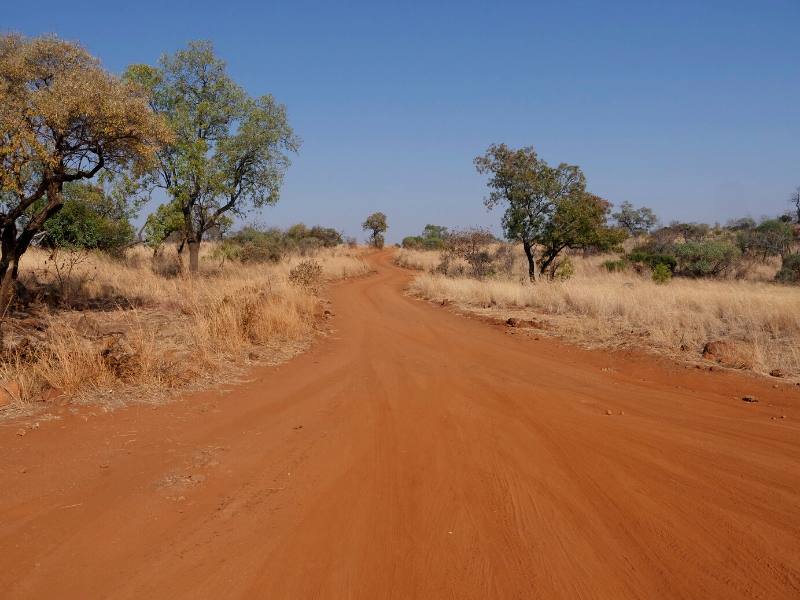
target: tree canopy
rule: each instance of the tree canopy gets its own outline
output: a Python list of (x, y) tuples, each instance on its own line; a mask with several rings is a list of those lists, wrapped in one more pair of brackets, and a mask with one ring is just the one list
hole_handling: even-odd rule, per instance
[(448, 227), (431, 224), (426, 224), (420, 236), (408, 236), (402, 239), (402, 246), (405, 248), (415, 248), (428, 250), (441, 249), (444, 245), (445, 239), (448, 233)]
[(384, 242), (383, 233), (388, 229), (387, 218), (385, 214), (381, 212), (375, 212), (368, 216), (362, 224), (362, 230), (370, 232), (370, 244), (378, 248), (383, 248)]
[(16, 277), (19, 259), (47, 220), (64, 207), (63, 188), (65, 183), (93, 178), (105, 169), (142, 173), (148, 168), (156, 150), (172, 137), (169, 128), (150, 108), (146, 91), (132, 81), (123, 81), (105, 71), (96, 59), (80, 46), (51, 36), (27, 38), (14, 34), (0, 35), (0, 235), (2, 250), (0, 261), (0, 311), (10, 302), (13, 281)]
[(474, 162), (479, 173), (490, 175), (488, 185), (490, 192), (484, 201), (487, 208), (491, 209), (501, 205), (505, 207), (502, 224), (507, 239), (521, 242), (528, 261), (529, 277), (533, 282), (546, 267), (552, 264), (562, 250), (598, 243), (612, 243), (621, 236), (605, 227), (610, 204), (587, 192), (584, 174), (578, 166), (562, 163), (553, 168), (539, 157), (532, 147), (513, 149), (504, 144), (490, 146), (484, 155), (476, 158)]
[(621, 203), (619, 210), (611, 215), (620, 227), (625, 229), (631, 236), (639, 236), (648, 233), (656, 224), (658, 219), (654, 212), (649, 207), (634, 208), (630, 202), (625, 201)]
[(252, 98), (228, 76), (225, 63), (216, 56), (210, 42), (196, 41), (172, 55), (164, 55), (157, 66), (133, 65), (126, 70), (125, 78), (145, 87), (150, 93), (152, 110), (165, 117), (174, 134), (174, 140), (157, 153), (157, 168), (144, 180), (147, 187), (164, 189), (183, 215), (183, 232), (190, 251), (190, 270), (197, 271), (200, 244), (204, 234), (229, 215), (242, 215), (251, 209), (273, 204), (278, 201), (285, 172), (289, 165), (289, 153), (297, 151), (300, 143), (289, 124), (285, 108), (270, 95)]

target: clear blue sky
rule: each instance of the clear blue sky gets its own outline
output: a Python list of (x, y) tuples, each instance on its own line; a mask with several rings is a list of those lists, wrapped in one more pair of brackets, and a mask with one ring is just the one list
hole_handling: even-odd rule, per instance
[(211, 39), (235, 78), (253, 94), (272, 93), (288, 107), (290, 119), (304, 143), (287, 176), (280, 204), (251, 218), (265, 224), (322, 223), (359, 235), (359, 224), (370, 211), (383, 210), (390, 219), (390, 242), (420, 230), (428, 222), (449, 225), (487, 224), (497, 230), (500, 215), (483, 209), (484, 183), (471, 161), (492, 142), (534, 146), (547, 161), (576, 163), (585, 170), (591, 190), (617, 204), (625, 200), (653, 207), (662, 219), (724, 221), (733, 216), (775, 214), (786, 210), (788, 197), (800, 178), (800, 0), (720, 1), (615, 0), (530, 2), (274, 2), (141, 0), (126, 3), (41, 0), (35, 3), (5, 2), (0, 17), (0, 29), (32, 35), (49, 32), (80, 41), (115, 73), (134, 62), (153, 62), (192, 39)]

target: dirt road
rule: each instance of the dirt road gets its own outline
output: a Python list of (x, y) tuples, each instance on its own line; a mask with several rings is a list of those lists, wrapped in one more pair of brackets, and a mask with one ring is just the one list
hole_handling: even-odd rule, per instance
[[(251, 381), (222, 393), (205, 393), (160, 408), (138, 407), (47, 422), (20, 438), (15, 428), (0, 427), (0, 598), (365, 598), (650, 598), (800, 598), (800, 393), (741, 376), (689, 370), (650, 358), (582, 351), (554, 341), (527, 339), (401, 294), (410, 274), (391, 265), (388, 252), (375, 256), (378, 274), (332, 287), (336, 333), (285, 366), (255, 370)], [(755, 394), (760, 403), (741, 402), (742, 394)]]

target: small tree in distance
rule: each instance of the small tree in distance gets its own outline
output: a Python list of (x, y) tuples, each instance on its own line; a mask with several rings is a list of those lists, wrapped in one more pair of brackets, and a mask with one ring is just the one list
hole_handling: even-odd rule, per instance
[(375, 212), (367, 217), (365, 221), (362, 224), (362, 230), (370, 232), (369, 242), (371, 246), (378, 248), (383, 248), (384, 244), (384, 240), (383, 233), (388, 229), (387, 218), (385, 214), (381, 212)]
[(654, 212), (649, 207), (634, 208), (632, 204), (626, 201), (621, 204), (619, 211), (612, 214), (612, 216), (620, 227), (625, 229), (631, 236), (636, 237), (648, 233), (656, 224), (658, 220)]

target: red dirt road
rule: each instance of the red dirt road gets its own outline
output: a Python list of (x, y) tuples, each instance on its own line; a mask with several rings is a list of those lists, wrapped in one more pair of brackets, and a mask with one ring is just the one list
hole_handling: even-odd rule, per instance
[[(800, 598), (800, 393), (743, 376), (687, 370), (653, 358), (583, 351), (555, 341), (528, 339), (402, 295), (409, 274), (391, 265), (388, 252), (374, 256), (379, 273), (332, 287), (337, 333), (284, 366), (254, 370), (252, 380), (225, 393), (210, 392), (155, 409), (144, 407), (48, 422), (18, 438), (15, 426), (0, 427), (0, 598), (292, 598), (482, 598), (725, 598)], [(742, 394), (756, 394), (760, 403), (741, 402)]]

